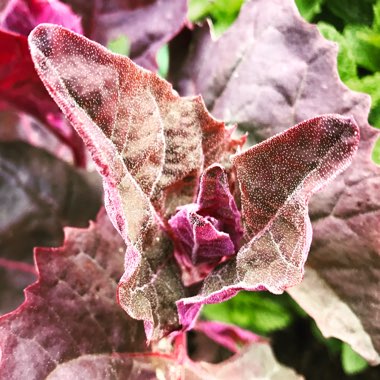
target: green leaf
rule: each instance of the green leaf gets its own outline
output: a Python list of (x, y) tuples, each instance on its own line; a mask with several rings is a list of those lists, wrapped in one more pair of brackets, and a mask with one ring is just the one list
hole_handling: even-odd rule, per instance
[(267, 335), (272, 332), (288, 327), (294, 321), (293, 313), (286, 296), (276, 296), (262, 292), (253, 293), (241, 292), (234, 298), (226, 302), (219, 304), (207, 305), (203, 308), (202, 315), (207, 319), (212, 320), (216, 320), (237, 325), (243, 328), (249, 329), (261, 335)]
[(380, 138), (379, 138), (374, 145), (372, 153), (372, 159), (375, 163), (380, 165)]
[(212, 0), (190, 0), (188, 6), (188, 17), (191, 22), (196, 22), (204, 19), (210, 14), (210, 10), (212, 7)]
[(217, 35), (221, 35), (235, 20), (239, 13), (241, 7), (245, 0), (190, 0), (189, 5), (188, 18), (193, 22), (200, 21), (209, 16), (213, 22), (214, 33)]
[(158, 73), (163, 79), (167, 78), (169, 67), (169, 48), (168, 44), (163, 45), (158, 52), (157, 57), (158, 69)]
[(339, 340), (334, 338), (328, 338), (324, 337), (317, 325), (314, 321), (312, 321), (311, 326), (311, 330), (313, 335), (316, 339), (318, 341), (327, 347), (328, 350), (330, 354), (335, 355), (341, 353), (342, 341)]
[(331, 25), (320, 21), (317, 25), (320, 32), (325, 38), (338, 43), (339, 48), (338, 57), (338, 69), (340, 77), (342, 81), (346, 81), (352, 78), (357, 78), (357, 68), (354, 55), (351, 46), (344, 36), (340, 33)]
[(370, 95), (372, 100), (371, 111), (369, 117), (369, 121), (375, 128), (380, 128), (380, 72), (378, 72), (373, 75), (366, 76), (362, 78), (356, 78), (348, 80), (346, 84), (352, 89), (359, 92), (364, 92)]
[(302, 17), (306, 19), (307, 21), (311, 22), (315, 16), (321, 12), (321, 6), (324, 2), (324, 0), (296, 0), (295, 2)]
[(352, 349), (348, 344), (344, 343), (343, 343), (342, 347), (341, 358), (342, 366), (345, 373), (349, 375), (353, 375), (363, 371), (364, 370), (368, 367), (368, 363), (359, 355), (354, 351)]
[(107, 48), (113, 52), (122, 55), (128, 56), (130, 51), (130, 42), (127, 36), (123, 35), (122, 35), (112, 40), (108, 43)]
[(374, 16), (373, 9), (374, 0), (326, 0), (326, 5), (332, 13), (336, 16), (340, 18), (347, 24), (361, 24), (370, 26), (372, 24)]
[(380, 30), (380, 0), (378, 0), (374, 6), (373, 5), (374, 18), (372, 28), (373, 26), (373, 30), (379, 32)]
[(380, 35), (372, 30), (368, 27), (362, 26), (347, 25), (344, 30), (343, 34), (346, 40), (349, 44), (357, 65), (362, 67), (370, 71), (375, 72), (380, 70)]

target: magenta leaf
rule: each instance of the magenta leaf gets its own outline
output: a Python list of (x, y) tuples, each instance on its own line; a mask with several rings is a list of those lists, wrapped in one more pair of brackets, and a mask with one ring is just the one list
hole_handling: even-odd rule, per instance
[[(374, 142), (379, 138), (379, 132), (369, 126), (367, 119), (370, 106), (369, 96), (351, 91), (338, 79), (336, 66), (337, 46), (323, 38), (315, 27), (306, 23), (299, 15), (293, 1), (267, 0), (256, 0), (249, 2), (243, 7), (237, 20), (223, 36), (214, 42), (207, 27), (197, 30), (191, 44), (190, 52), (181, 69), (174, 73), (177, 79), (177, 87), (183, 95), (201, 94), (212, 114), (229, 122), (238, 123), (240, 128), (249, 132), (253, 140), (260, 141), (286, 129), (293, 124), (323, 113), (336, 113), (354, 117), (360, 127), (361, 139), (358, 152), (351, 166), (328, 187), (313, 197), (310, 204), (310, 213), (314, 231), (309, 264), (320, 280), (316, 282), (326, 284), (314, 294), (319, 298), (326, 288), (336, 295), (328, 302), (309, 307), (306, 297), (297, 297), (298, 301), (317, 316), (319, 327), (328, 334), (345, 340), (364, 357), (373, 363), (380, 363), (380, 324), (378, 319), (373, 317), (380, 307), (378, 292), (379, 275), (374, 269), (380, 266), (380, 249), (378, 235), (378, 228), (380, 221), (380, 202), (379, 197), (380, 169), (371, 161), (371, 153)], [(338, 300), (352, 311), (365, 334), (347, 334), (350, 330), (341, 316), (341, 308), (331, 306)], [(356, 278), (360, 286), (353, 286), (352, 278)], [(329, 325), (334, 320), (334, 332)]]
[(58, 0), (10, 0), (4, 9), (0, 13), (0, 28), (22, 35), (27, 36), (39, 23), (48, 22), (64, 26), (78, 33), (82, 33), (81, 20), (79, 16), (75, 15), (69, 7)]
[(84, 1), (80, 0), (64, 0), (64, 2), (71, 5), (77, 14), (81, 15), (83, 20), (85, 35), (106, 46), (108, 42), (121, 36), (127, 36), (130, 43), (130, 58), (143, 67), (152, 70), (157, 70), (156, 54), (158, 50), (176, 34), (182, 27), (186, 21), (187, 5), (187, 0), (181, 0), (172, 1), (160, 0), (88, 0)]
[(308, 202), (312, 194), (328, 183), (349, 165), (357, 148), (359, 140), (359, 131), (353, 119), (332, 115), (327, 115), (303, 122), (284, 132), (233, 157), (233, 165), (236, 169), (241, 192), (242, 208), (242, 215), (245, 231), (244, 237), (246, 242), (241, 248), (234, 259), (224, 262), (206, 278), (199, 293), (193, 297), (184, 299), (177, 302), (182, 324), (186, 326), (191, 325), (202, 304), (221, 302), (233, 296), (240, 290), (261, 290), (266, 289), (274, 293), (281, 293), (287, 288), (298, 284), (302, 279), (304, 267), (311, 241), (311, 225), (308, 213)]
[(243, 346), (259, 342), (265, 342), (265, 339), (258, 336), (247, 330), (245, 330), (236, 326), (220, 322), (212, 321), (198, 321), (194, 327), (194, 330), (201, 332), (222, 346), (234, 353), (238, 353)]
[(0, 43), (2, 47), (0, 54), (0, 103), (17, 110), (27, 113), (49, 127), (58, 138), (72, 149), (76, 163), (83, 166), (85, 162), (83, 144), (73, 129), (64, 119), (61, 112), (44, 87), (35, 70), (28, 48), (26, 36), (39, 22), (56, 22), (80, 32), (81, 30), (78, 17), (73, 14), (68, 7), (58, 1), (15, 0), (9, 2), (5, 8), (0, 12)]
[(96, 223), (92, 223), (87, 230), (67, 228), (64, 246), (60, 248), (36, 249), (35, 260), (39, 275), (39, 280), (25, 290), (26, 301), (16, 310), (0, 318), (0, 371), (3, 379), (44, 379), (70, 360), (79, 359), (83, 356), (119, 352), (138, 352), (146, 349), (142, 324), (128, 317), (115, 301), (115, 295), (123, 261), (124, 243), (108, 220), (107, 215), (103, 212), (99, 215)]
[[(172, 244), (163, 229), (167, 223), (167, 219), (178, 206), (192, 202), (195, 197), (200, 174), (205, 167), (218, 160), (223, 162), (244, 140), (235, 141), (231, 139), (232, 129), (225, 128), (224, 124), (215, 120), (207, 113), (201, 98), (181, 98), (174, 92), (169, 84), (157, 76), (138, 67), (129, 58), (112, 54), (101, 46), (63, 28), (45, 24), (36, 28), (29, 37), (31, 51), (37, 70), (49, 91), (85, 142), (104, 180), (107, 209), (112, 221), (127, 243), (126, 266), (119, 290), (119, 300), (124, 309), (135, 318), (144, 320), (148, 338), (155, 339), (179, 327), (175, 302), (186, 294), (179, 277), (179, 270), (174, 260)], [(95, 71), (99, 74), (95, 76), (90, 74)]]
[(240, 215), (233, 197), (230, 192), (227, 174), (220, 165), (215, 164), (209, 167), (204, 171), (200, 180), (199, 191), (196, 203), (190, 204), (180, 207), (175, 215), (168, 221), (174, 233), (174, 238), (178, 246), (175, 252), (177, 261), (182, 269), (184, 284), (189, 285), (202, 279), (225, 257), (236, 254), (239, 248), (243, 232), (240, 219)]

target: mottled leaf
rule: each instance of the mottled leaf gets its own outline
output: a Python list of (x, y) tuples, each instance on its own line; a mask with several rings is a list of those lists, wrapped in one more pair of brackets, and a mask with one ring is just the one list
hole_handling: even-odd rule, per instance
[(123, 261), (124, 243), (113, 227), (105, 213), (101, 212), (96, 223), (91, 223), (89, 229), (66, 229), (65, 244), (60, 248), (37, 248), (35, 258), (39, 280), (25, 290), (26, 301), (16, 310), (0, 318), (0, 350), (1, 354), (0, 371), (3, 379), (18, 379), (39, 380), (44, 379), (74, 358), (82, 363), (82, 356), (93, 354), (111, 354), (115, 352), (138, 352), (146, 349), (142, 324), (128, 317), (116, 302), (115, 295)]
[[(380, 279), (380, 249), (378, 228), (380, 221), (380, 169), (371, 161), (371, 150), (379, 133), (368, 125), (369, 97), (351, 91), (341, 83), (337, 75), (336, 63), (337, 47), (321, 37), (315, 27), (301, 20), (292, 2), (279, 0), (256, 0), (247, 3), (233, 26), (218, 41), (213, 41), (206, 29), (198, 30), (191, 48), (191, 53), (178, 76), (184, 75), (177, 85), (184, 94), (201, 93), (213, 114), (230, 122), (237, 122), (242, 129), (249, 130), (251, 138), (260, 141), (285, 129), (296, 122), (325, 113), (335, 113), (354, 116), (360, 128), (361, 139), (358, 152), (350, 168), (336, 179), (333, 184), (313, 197), (309, 207), (314, 231), (309, 263), (342, 301), (358, 316), (378, 353), (380, 349), (379, 319), (373, 317), (380, 306), (378, 286)], [(367, 356), (361, 351), (362, 355), (374, 363), (370, 349)], [(361, 286), (354, 286), (353, 277)], [(349, 341), (354, 348), (358, 341)], [(339, 323), (334, 334), (339, 334)]]
[(187, 4), (186, 0), (167, 1), (165, 0), (99, 0), (62, 0), (66, 3), (71, 5), (75, 11), (82, 17), (85, 35), (98, 42), (107, 45), (109, 41), (113, 40), (122, 36), (127, 36), (130, 43), (130, 56), (135, 62), (144, 67), (151, 70), (157, 70), (156, 55), (159, 49), (177, 33), (179, 32), (186, 20)]
[(228, 129), (209, 115), (200, 97), (181, 98), (174, 92), (169, 84), (154, 74), (138, 67), (128, 58), (112, 54), (101, 46), (63, 28), (46, 24), (36, 28), (30, 36), (31, 52), (39, 74), (50, 92), (85, 142), (104, 180), (107, 209), (112, 221), (128, 245), (126, 256), (126, 266), (119, 291), (119, 301), (132, 317), (145, 320), (148, 338), (156, 339), (163, 334), (179, 327), (177, 317), (175, 301), (184, 296), (184, 290), (179, 277), (179, 271), (173, 259), (172, 245), (163, 229), (169, 217), (176, 207), (193, 201), (201, 171), (215, 161), (224, 161), (244, 140), (231, 140), (232, 129)]

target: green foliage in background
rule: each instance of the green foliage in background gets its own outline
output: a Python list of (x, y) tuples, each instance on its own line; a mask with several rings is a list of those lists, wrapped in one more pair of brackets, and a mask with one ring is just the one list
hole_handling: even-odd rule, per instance
[(294, 303), (288, 296), (282, 297), (276, 296), (267, 292), (240, 292), (237, 296), (223, 303), (210, 305), (203, 308), (202, 314), (204, 318), (233, 324), (252, 331), (258, 334), (266, 336), (275, 331), (288, 327), (294, 320), (295, 312)]
[[(370, 94), (372, 101), (371, 110), (368, 121), (375, 127), (380, 129), (380, 0), (296, 0), (301, 15), (309, 21), (317, 23), (320, 32), (328, 39), (337, 43), (339, 47), (338, 62), (338, 69), (342, 81), (353, 90)], [(376, 163), (380, 165), (380, 139), (374, 147), (372, 158)]]
[(245, 0), (189, 0), (189, 11), (188, 16), (191, 22), (195, 22), (200, 21), (206, 18), (210, 18), (212, 20), (214, 32), (217, 36), (221, 34), (233, 23), (237, 16), (244, 1)]

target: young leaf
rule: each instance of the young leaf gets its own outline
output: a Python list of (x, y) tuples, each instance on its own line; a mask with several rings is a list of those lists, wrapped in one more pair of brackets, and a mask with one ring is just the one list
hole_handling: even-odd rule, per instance
[(35, 259), (39, 277), (38, 281), (25, 290), (26, 301), (16, 310), (0, 318), (0, 346), (1, 352), (0, 371), (3, 378), (39, 380), (44, 379), (71, 360), (75, 359), (80, 361), (88, 354), (110, 354), (116, 352), (136, 352), (145, 350), (143, 329), (141, 323), (128, 317), (115, 301), (115, 294), (123, 260), (124, 244), (103, 211), (99, 215), (96, 223), (91, 223), (89, 228), (84, 230), (70, 228), (66, 230), (65, 242), (62, 248), (37, 249)]
[(186, 20), (187, 4), (186, 0), (167, 1), (159, 0), (146, 0), (142, 1), (128, 0), (121, 1), (117, 0), (88, 0), (84, 1), (80, 0), (62, 0), (67, 4), (71, 5), (75, 12), (82, 17), (85, 35), (98, 42), (106, 46), (111, 41), (126, 35), (130, 43), (129, 55), (135, 62), (144, 67), (151, 70), (157, 70), (156, 56), (159, 49), (176, 34), (183, 26)]
[[(179, 327), (177, 317), (175, 301), (184, 296), (184, 292), (173, 257), (171, 243), (162, 228), (177, 206), (191, 203), (194, 199), (201, 171), (215, 161), (224, 161), (244, 140), (231, 140), (232, 129), (228, 129), (209, 115), (200, 97), (180, 98), (172, 89), (171, 85), (154, 74), (139, 68), (128, 58), (112, 54), (101, 46), (63, 28), (46, 24), (36, 28), (29, 37), (30, 48), (37, 70), (49, 91), (85, 142), (104, 180), (107, 209), (112, 221), (128, 245), (126, 267), (119, 289), (119, 298), (122, 306), (134, 317), (145, 321), (148, 338), (156, 339), (166, 333)], [(97, 76), (91, 75), (96, 70)]]
[(177, 302), (182, 324), (186, 326), (190, 323), (202, 304), (220, 302), (232, 297), (240, 290), (261, 290), (266, 289), (274, 293), (280, 293), (287, 288), (295, 285), (302, 280), (304, 268), (311, 241), (311, 225), (308, 213), (308, 202), (312, 194), (319, 190), (349, 165), (358, 146), (359, 138), (359, 129), (353, 119), (331, 115), (315, 118), (299, 124), (276, 136), (233, 157), (232, 162), (236, 170), (241, 193), (242, 215), (244, 226), (245, 243), (234, 258), (221, 264), (206, 278), (198, 295)]
[[(361, 139), (358, 152), (349, 170), (337, 178), (332, 185), (314, 196), (310, 204), (310, 212), (314, 229), (310, 260), (311, 264), (340, 300), (352, 309), (373, 341), (368, 347), (368, 358), (362, 349), (361, 354), (373, 363), (377, 362), (372, 354), (374, 347), (380, 353), (379, 320), (373, 318), (380, 306), (378, 294), (379, 274), (372, 269), (380, 266), (380, 250), (378, 236), (378, 226), (380, 222), (380, 203), (379, 196), (380, 170), (371, 160), (372, 147), (380, 133), (368, 125), (369, 97), (351, 91), (338, 80), (336, 65), (336, 47), (324, 40), (314, 27), (301, 20), (292, 2), (276, 0), (256, 0), (245, 5), (233, 26), (216, 41), (212, 41), (208, 30), (204, 28), (196, 32), (190, 49), (191, 53), (176, 76), (179, 80), (177, 86), (183, 94), (201, 93), (213, 114), (230, 122), (237, 122), (241, 128), (250, 131), (255, 140), (260, 141), (285, 129), (294, 123), (325, 113), (335, 113), (354, 116), (361, 130)], [(336, 319), (334, 337), (345, 331), (338, 309), (330, 309)], [(356, 348), (368, 341), (365, 336), (360, 343), (357, 339), (348, 342)], [(361, 286), (353, 286), (352, 278), (357, 278)], [(364, 309), (363, 302), (368, 306)], [(320, 313), (324, 314), (321, 306)]]

